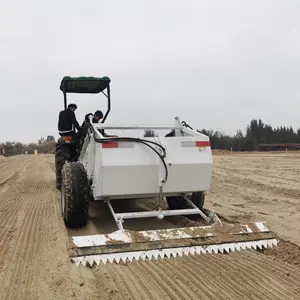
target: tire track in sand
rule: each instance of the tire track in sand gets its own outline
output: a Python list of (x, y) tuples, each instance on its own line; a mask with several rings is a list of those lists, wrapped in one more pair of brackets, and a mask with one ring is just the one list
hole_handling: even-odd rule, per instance
[[(229, 256), (225, 259), (215, 255), (207, 257), (210, 264), (213, 260), (221, 269), (225, 265), (230, 265), (232, 272), (229, 272), (227, 278), (231, 277), (233, 282), (237, 285), (244, 286), (245, 280), (249, 286), (249, 300), (252, 296), (255, 299), (294, 299), (295, 295), (295, 287), (294, 285), (290, 280), (288, 285), (294, 292), (289, 293), (288, 289), (281, 282), (286, 275), (281, 269), (279, 277), (270, 272), (262, 268), (260, 270), (256, 257), (258, 254), (250, 255), (248, 252), (246, 256), (241, 252), (240, 255), (233, 255)], [(263, 261), (265, 265), (271, 262), (267, 259)]]
[[(28, 199), (28, 192), (24, 195), (24, 191), (28, 189), (28, 182), (25, 177), (22, 177), (23, 172), (25, 176), (27, 169), (28, 165), (27, 163), (25, 169), (24, 167), (21, 174), (20, 172), (20, 177), (15, 180), (1, 196), (0, 215), (1, 215), (0, 222), (0, 228), (3, 233), (0, 237), (0, 272), (4, 267), (6, 260), (6, 254), (10, 251), (11, 247), (11, 241), (16, 233), (18, 222), (23, 219), (22, 213), (23, 213), (20, 209)], [(1, 281), (1, 275), (0, 278)]]
[[(99, 267), (94, 271), (97, 279), (103, 272), (108, 272), (118, 292), (111, 295), (108, 299), (229, 299), (277, 299), (297, 299), (300, 292), (299, 282), (300, 274), (300, 270), (292, 265), (283, 264), (276, 262), (262, 254), (249, 252), (239, 252), (226, 255), (207, 254), (203, 255), (187, 256), (180, 258), (165, 260), (135, 262), (125, 265), (107, 265)], [(106, 285), (104, 281), (102, 288)]]
[[(4, 171), (0, 170), (1, 179), (0, 182), (0, 209), (3, 204), (5, 204), (5, 201), (8, 195), (4, 196), (3, 195), (11, 191), (11, 185), (15, 185), (15, 181), (20, 181), (18, 182), (22, 183), (22, 179), (21, 181), (19, 180), (22, 175), (28, 166), (29, 162), (29, 159), (12, 158), (11, 157), (9, 167), (12, 169), (8, 172), (1, 173)], [(1, 163), (0, 161), (0, 165), (1, 167)]]
[(0, 188), (7, 184), (8, 184), (12, 181), (22, 172), (25, 167), (26, 169), (26, 167), (28, 163), (28, 161), (25, 162), (24, 161), (22, 166), (18, 166), (14, 172), (13, 171), (11, 175), (10, 175), (0, 182)]
[[(5, 191), (6, 203), (1, 203), (5, 210), (5, 214), (0, 212), (0, 224), (5, 217), (5, 232), (0, 238), (0, 258), (3, 262), (4, 270), (0, 275), (1, 283), (5, 285), (5, 290), (0, 290), (0, 299), (107, 299), (111, 300), (130, 299), (149, 299), (153, 300), (168, 299), (213, 299), (256, 299), (297, 299), (300, 293), (298, 285), (300, 278), (300, 269), (296, 266), (276, 261), (268, 256), (259, 253), (241, 252), (224, 255), (207, 254), (153, 261), (141, 261), (120, 265), (110, 264), (98, 266), (94, 268), (78, 268), (71, 264), (67, 254), (66, 240), (68, 236), (62, 218), (60, 210), (59, 194), (55, 189), (55, 176), (46, 159), (40, 158), (33, 160), (19, 178), (10, 183), (13, 191)], [(3, 250), (5, 239), (9, 242), (10, 247), (8, 252)], [(7, 232), (10, 228), (15, 229), (12, 233)]]
[[(191, 277), (192, 287), (196, 287), (201, 286), (201, 290), (199, 287), (197, 293), (199, 295), (199, 299), (204, 299), (209, 299), (216, 300), (220, 298), (209, 290), (211, 289), (214, 290), (221, 286), (224, 292), (224, 299), (230, 299), (228, 293), (225, 291), (232, 289), (238, 296), (242, 297), (243, 295), (231, 285), (225, 281), (224, 282), (222, 276), (218, 282), (212, 281), (211, 280), (215, 275), (216, 270), (211, 266), (206, 263), (205, 264), (205, 260), (201, 260), (201, 264), (197, 264), (189, 257), (183, 258), (185, 267), (183, 269), (180, 264), (175, 261), (173, 262), (166, 261), (165, 263), (171, 268), (175, 269), (179, 269), (183, 276), (187, 278)], [(206, 277), (202, 273), (195, 270), (195, 266), (199, 265), (199, 269), (205, 269), (202, 267), (206, 266), (205, 271), (206, 269)], [(202, 288), (206, 286), (210, 286), (210, 289), (206, 289)]]
[(43, 200), (50, 199), (49, 187), (46, 183), (48, 182), (44, 165), (40, 169), (39, 175), (40, 175), (42, 179), (37, 187), (34, 199), (35, 199), (39, 205), (35, 206), (36, 202), (33, 200), (31, 204), (34, 206), (33, 221), (31, 225), (33, 228), (28, 228), (29, 234), (29, 238), (26, 240), (29, 245), (25, 253), (29, 252), (24, 263), (22, 270), (23, 275), (20, 276), (20, 282), (26, 273), (30, 279), (21, 285), (15, 298), (19, 299), (28, 298), (32, 299), (30, 292), (32, 284), (34, 284), (35, 280), (39, 275), (40, 269), (40, 261), (34, 258), (39, 254), (44, 241), (46, 235), (42, 233), (43, 220), (44, 220), (47, 214), (47, 208)]
[[(27, 190), (23, 190), (22, 197), (18, 199), (22, 206), (21, 213), (17, 222), (17, 226), (18, 236), (13, 246), (14, 251), (4, 260), (9, 263), (4, 273), (8, 274), (4, 277), (3, 286), (3, 290), (6, 297), (5, 299), (24, 299), (29, 297), (29, 288), (32, 282), (37, 275), (38, 269), (36, 259), (35, 259), (39, 250), (41, 240), (38, 232), (40, 228), (39, 224), (43, 216), (43, 201), (40, 200), (44, 193), (47, 187), (45, 184), (45, 167), (42, 160), (37, 160), (35, 165), (32, 164), (29, 170), (34, 172), (26, 172), (22, 178), (28, 178), (24, 180), (27, 184), (22, 187)], [(13, 221), (12, 217), (9, 221)]]

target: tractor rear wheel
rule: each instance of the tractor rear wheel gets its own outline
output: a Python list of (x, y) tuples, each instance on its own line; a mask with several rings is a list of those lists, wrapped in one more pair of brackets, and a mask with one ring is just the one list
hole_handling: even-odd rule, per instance
[(201, 210), (203, 209), (205, 200), (205, 196), (204, 192), (196, 192), (192, 194), (191, 201)]
[(64, 165), (62, 172), (62, 177), (61, 200), (61, 204), (62, 212), (64, 220), (66, 226), (72, 228), (78, 228), (86, 225), (88, 221), (89, 195), (89, 186), (88, 179), (86, 171), (81, 163), (77, 162), (69, 162)]
[[(185, 209), (190, 208), (189, 204), (184, 200), (182, 196), (175, 196), (171, 197), (166, 197), (169, 209)], [(205, 197), (204, 192), (193, 192), (192, 195), (190, 199), (198, 208), (202, 210), (204, 205)]]
[(177, 209), (183, 209), (188, 208), (188, 204), (187, 203), (183, 198), (182, 196), (169, 196), (171, 197), (166, 197), (167, 202), (170, 210)]
[(57, 189), (60, 189), (61, 187), (61, 175), (62, 169), (66, 161), (70, 161), (70, 154), (68, 150), (67, 146), (57, 143), (56, 146), (55, 160), (56, 176), (56, 185)]

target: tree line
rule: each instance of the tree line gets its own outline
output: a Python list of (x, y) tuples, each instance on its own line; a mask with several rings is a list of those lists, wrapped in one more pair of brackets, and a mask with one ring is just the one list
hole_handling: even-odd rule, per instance
[[(295, 130), (291, 127), (282, 126), (274, 128), (270, 125), (265, 123), (260, 119), (252, 119), (248, 125), (244, 134), (241, 130), (237, 130), (236, 134), (232, 136), (219, 131), (203, 129), (197, 131), (209, 136), (212, 149), (220, 149), (236, 151), (246, 151), (269, 150), (276, 150), (284, 148), (291, 148), (300, 149), (299, 143), (300, 145), (300, 129)], [(56, 142), (54, 136), (49, 135), (45, 138), (40, 138), (37, 143), (24, 144), (20, 142), (13, 142), (9, 141), (4, 143), (0, 143), (0, 154), (2, 154), (4, 149), (7, 156), (29, 153), (33, 154), (36, 149), (40, 153), (46, 154), (55, 152), (55, 148)], [(152, 137), (157, 135), (153, 130), (149, 129), (144, 132), (144, 137)], [(270, 145), (262, 149), (262, 144)]]
[[(275, 150), (285, 148), (299, 148), (295, 144), (300, 143), (300, 129), (295, 130), (291, 127), (282, 126), (273, 128), (270, 124), (265, 124), (261, 119), (252, 119), (248, 125), (244, 134), (241, 130), (237, 130), (236, 134), (232, 136), (219, 131), (208, 130), (206, 129), (196, 130), (199, 132), (209, 136), (212, 149), (220, 149), (236, 151), (254, 151), (268, 149)], [(146, 130), (144, 136), (155, 136), (155, 132), (152, 130)], [(269, 145), (267, 149), (265, 143)]]
[(2, 143), (0, 143), (0, 154), (6, 153), (4, 154), (8, 156), (17, 155), (28, 153), (26, 154), (34, 154), (35, 150), (37, 150), (39, 154), (40, 153), (48, 154), (49, 153), (54, 153), (55, 149), (56, 142), (54, 136), (49, 135), (45, 138), (40, 138), (37, 143), (32, 143), (26, 144), (19, 142), (15, 142), (9, 141)]

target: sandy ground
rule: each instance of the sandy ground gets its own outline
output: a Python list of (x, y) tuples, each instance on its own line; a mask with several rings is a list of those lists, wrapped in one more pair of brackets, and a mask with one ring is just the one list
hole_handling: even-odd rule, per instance
[(214, 168), (212, 189), (208, 197), (207, 208), (214, 210), (220, 215), (231, 221), (238, 221), (240, 222), (252, 220), (258, 221), (262, 220), (266, 221), (279, 236), (300, 245), (300, 178), (299, 174), (300, 166), (300, 154), (296, 153), (276, 153), (236, 154), (231, 155), (229, 151), (229, 155), (214, 155)]
[[(300, 229), (299, 202), (300, 188), (298, 172), (300, 165), (300, 154), (229, 154), (223, 153), (214, 155), (215, 164), (212, 190), (207, 199), (207, 208), (215, 210), (223, 220), (234, 222), (254, 220), (267, 220), (275, 232), (288, 241), (282, 241), (276, 250), (269, 250), (262, 253), (239, 252), (228, 255), (203, 255), (156, 261), (135, 262), (124, 265), (113, 264), (92, 268), (78, 268), (70, 262), (67, 251), (67, 236), (96, 233), (102, 230), (115, 230), (110, 214), (102, 211), (96, 206), (91, 208), (91, 217), (87, 228), (77, 231), (66, 230), (60, 212), (59, 192), (55, 189), (54, 160), (53, 156), (1, 158), (0, 167), (0, 299), (181, 299), (299, 299), (300, 287), (300, 249), (296, 244), (300, 245)], [(139, 224), (138, 229), (143, 229), (142, 222), (129, 224), (129, 228)], [(168, 222), (164, 220), (163, 226), (169, 226)]]

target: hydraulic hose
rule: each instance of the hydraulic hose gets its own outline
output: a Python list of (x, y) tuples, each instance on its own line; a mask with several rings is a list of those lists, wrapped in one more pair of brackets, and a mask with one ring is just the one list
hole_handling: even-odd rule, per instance
[[(127, 137), (114, 137), (96, 138), (96, 133), (94, 127), (89, 123), (87, 123), (87, 125), (91, 130), (93, 133), (93, 135), (95, 142), (103, 144), (105, 143), (112, 142), (134, 142), (143, 144), (153, 150), (160, 158), (164, 166), (165, 170), (165, 177), (162, 183), (166, 183), (168, 178), (168, 168), (165, 161), (166, 153), (166, 149), (161, 145), (153, 141), (151, 141), (139, 138)], [(151, 145), (154, 145), (160, 148), (163, 152), (163, 154), (159, 153), (160, 152)]]

